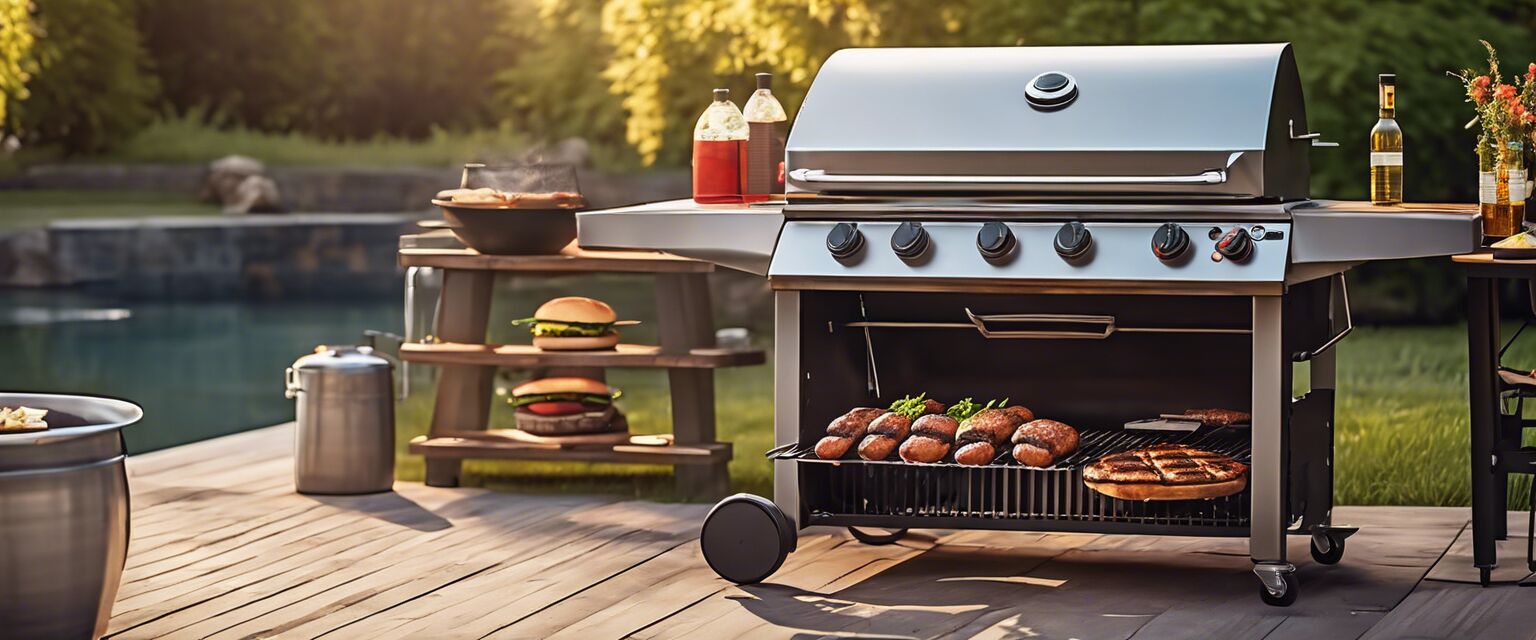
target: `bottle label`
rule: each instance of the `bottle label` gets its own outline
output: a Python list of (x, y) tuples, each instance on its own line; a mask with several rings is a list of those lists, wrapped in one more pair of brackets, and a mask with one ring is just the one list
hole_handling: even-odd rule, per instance
[(1402, 152), (1372, 152), (1370, 159), (1370, 166), (1403, 166), (1403, 156)]
[(1479, 203), (1484, 204), (1497, 204), (1497, 182), (1495, 173), (1491, 172), (1479, 172)]
[(1521, 203), (1525, 201), (1526, 197), (1526, 174), (1525, 170), (1509, 170), (1509, 202), (1514, 203)]

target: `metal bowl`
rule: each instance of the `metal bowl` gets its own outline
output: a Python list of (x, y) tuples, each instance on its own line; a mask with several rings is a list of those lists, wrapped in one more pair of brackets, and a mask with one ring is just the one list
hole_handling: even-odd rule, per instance
[(556, 254), (577, 237), (575, 209), (534, 209), (456, 205), (445, 201), (433, 200), (442, 210), (451, 230), (464, 244), (484, 254), (501, 255), (541, 255)]
[(121, 429), (143, 418), (142, 410), (132, 403), (116, 399), (56, 394), (0, 393), (0, 407), (25, 406), (49, 410), (47, 430), (0, 435), (0, 548), (11, 552), (0, 554), (0, 619), (6, 623), (2, 636), (24, 638), (100, 637), (105, 634), (126, 559), (129, 519), (128, 494)]

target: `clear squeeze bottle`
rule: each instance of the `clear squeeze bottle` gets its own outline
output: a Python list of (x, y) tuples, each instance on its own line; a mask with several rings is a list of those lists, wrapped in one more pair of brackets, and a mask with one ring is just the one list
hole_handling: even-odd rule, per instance
[(747, 161), (742, 191), (746, 202), (764, 201), (784, 193), (783, 163), (785, 158), (785, 127), (787, 120), (786, 112), (771, 91), (772, 75), (768, 73), (757, 73), (757, 89), (747, 102), (744, 111), (750, 134), (747, 146)]
[(729, 89), (714, 89), (714, 101), (699, 118), (694, 132), (693, 151), (693, 198), (696, 202), (710, 204), (743, 202), (742, 187), (742, 171), (746, 162), (746, 147), (749, 135), (749, 129), (741, 111), (729, 100)]

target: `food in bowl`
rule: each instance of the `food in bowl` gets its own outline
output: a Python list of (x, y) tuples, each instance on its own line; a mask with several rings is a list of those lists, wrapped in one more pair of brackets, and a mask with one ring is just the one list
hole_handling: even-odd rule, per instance
[(578, 209), (585, 206), (584, 197), (577, 193), (560, 191), (552, 192), (507, 192), (488, 187), (472, 189), (452, 189), (438, 192), (436, 200), (459, 205), (517, 209)]
[(14, 408), (8, 407), (0, 407), (0, 432), (13, 431), (29, 431), (47, 429), (48, 425), (45, 418), (49, 410), (19, 406)]

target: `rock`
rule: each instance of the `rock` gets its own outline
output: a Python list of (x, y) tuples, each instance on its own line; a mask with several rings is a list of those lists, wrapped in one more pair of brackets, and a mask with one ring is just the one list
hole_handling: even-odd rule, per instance
[(285, 210), (276, 182), (265, 175), (266, 167), (258, 160), (246, 156), (232, 155), (211, 162), (199, 197), (204, 201), (220, 204), (226, 214), (240, 214), (258, 212), (280, 212)]

